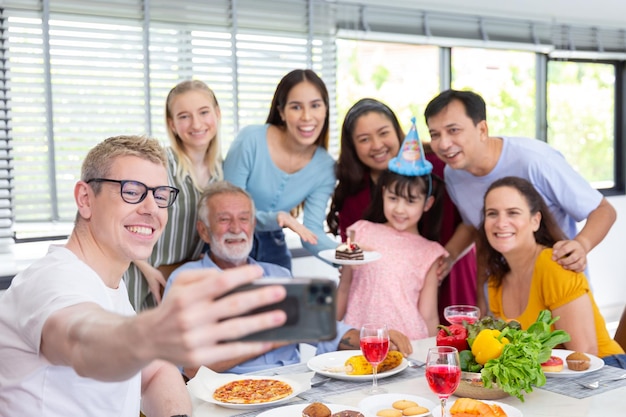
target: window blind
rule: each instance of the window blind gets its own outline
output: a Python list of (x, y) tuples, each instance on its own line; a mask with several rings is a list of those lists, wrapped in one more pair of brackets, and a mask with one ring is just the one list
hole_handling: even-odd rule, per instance
[(13, 243), (13, 172), (12, 143), (10, 119), (10, 113), (6, 59), (6, 21), (3, 8), (0, 8), (0, 253), (9, 252)]

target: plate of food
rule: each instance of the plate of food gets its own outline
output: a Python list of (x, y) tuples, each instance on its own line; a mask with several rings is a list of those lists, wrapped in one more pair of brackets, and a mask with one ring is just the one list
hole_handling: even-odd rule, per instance
[[(482, 400), (478, 400), (467, 398), (460, 398), (455, 401), (449, 401), (446, 405), (446, 415), (451, 415), (452, 417), (456, 414), (462, 413), (467, 409), (472, 409), (475, 411), (477, 407), (498, 407), (505, 412), (507, 417), (523, 417), (523, 413), (518, 409), (507, 404), (495, 401)], [(437, 405), (432, 411), (432, 416), (437, 416), (441, 415), (441, 405)], [(494, 413), (491, 415), (501, 415), (503, 414)], [(454, 413), (455, 409), (457, 410), (455, 414), (451, 413), (451, 409)], [(474, 411), (468, 414), (476, 414)], [(482, 412), (476, 415), (484, 415)], [(453, 407), (457, 404), (454, 410)]]
[(600, 358), (591, 354), (562, 349), (553, 349), (549, 367), (542, 366), (546, 377), (563, 378), (569, 378), (578, 376), (599, 370), (604, 366), (604, 361)]
[(380, 259), (382, 255), (378, 252), (374, 251), (362, 251), (362, 259), (352, 258), (348, 258), (344, 259), (336, 257), (336, 250), (330, 249), (319, 251), (318, 255), (323, 259), (335, 264), (344, 265), (361, 265), (376, 261)]
[(203, 395), (200, 399), (226, 408), (246, 410), (278, 405), (283, 403), (309, 388), (294, 380), (280, 376), (248, 376), (244, 378), (241, 376), (237, 376), (239, 377), (228, 382), (215, 383), (207, 386), (208, 390), (206, 395)]
[(417, 396), (405, 394), (390, 393), (371, 396), (365, 398), (359, 403), (359, 407), (366, 417), (375, 416), (386, 416), (390, 417), (407, 415), (418, 417), (429, 416), (437, 404), (425, 398)]
[[(372, 368), (362, 354), (360, 350), (345, 350), (341, 351), (331, 352), (315, 356), (307, 362), (307, 366), (312, 370), (322, 375), (341, 380), (356, 381), (367, 381), (372, 380)], [(408, 367), (408, 363), (401, 353), (396, 351), (390, 351), (386, 358), (379, 366), (378, 379), (386, 378), (401, 372)]]
[(328, 416), (335, 413), (340, 417), (365, 417), (357, 407), (345, 405), (314, 402), (315, 403), (310, 403), (287, 405), (262, 412), (256, 417), (301, 417), (299, 416), (307, 417)]

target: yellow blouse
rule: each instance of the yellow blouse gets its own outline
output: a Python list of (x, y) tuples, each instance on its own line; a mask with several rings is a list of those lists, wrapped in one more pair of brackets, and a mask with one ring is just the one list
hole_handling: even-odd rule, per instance
[(540, 312), (545, 309), (552, 311), (586, 294), (591, 298), (599, 356), (602, 357), (624, 353), (619, 344), (610, 338), (605, 322), (596, 304), (586, 278), (584, 274), (566, 270), (552, 259), (552, 248), (547, 248), (540, 253), (537, 259), (533, 273), (528, 302), (525, 310), (520, 316), (508, 318), (504, 315), (502, 301), (502, 285), (496, 287), (494, 283), (490, 281), (488, 288), (489, 306), (494, 315), (505, 320), (515, 320), (519, 322), (523, 329), (527, 329), (531, 324), (535, 322)]

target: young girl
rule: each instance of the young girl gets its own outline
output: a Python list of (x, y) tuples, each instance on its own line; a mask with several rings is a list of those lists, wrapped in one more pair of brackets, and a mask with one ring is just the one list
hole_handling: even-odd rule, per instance
[[(434, 336), (438, 326), (436, 260), (447, 253), (441, 245), (422, 236), (418, 226), (423, 213), (431, 208), (437, 199), (432, 195), (431, 164), (424, 160), (423, 153), (419, 156), (420, 148), (414, 125), (403, 145), (399, 156), (390, 161), (389, 170), (382, 173), (378, 181), (373, 200), (365, 214), (365, 220), (358, 221), (348, 228), (348, 233), (354, 235), (354, 241), (366, 249), (379, 252), (383, 256), (380, 260), (356, 267), (343, 266), (337, 296), (337, 318), (357, 328), (369, 321), (385, 321), (389, 327), (404, 332), (411, 340)], [(409, 145), (409, 138), (413, 134), (419, 148)], [(402, 165), (421, 164), (416, 169)]]
[[(340, 235), (342, 242), (346, 240), (348, 227), (363, 218), (364, 212), (370, 203), (372, 195), (380, 174), (387, 169), (389, 161), (397, 155), (405, 135), (395, 114), (386, 104), (371, 98), (363, 98), (356, 102), (347, 112), (341, 130), (341, 149), (336, 168), (337, 184), (332, 198), (330, 210), (327, 216), (327, 223), (331, 233)], [(438, 294), (438, 300), (440, 323), (446, 323), (443, 312), (446, 306), (454, 304), (465, 304), (476, 305), (476, 262), (475, 251), (473, 247), (466, 255), (457, 260), (447, 276), (439, 275), (440, 284)], [(426, 227), (421, 230), (422, 234), (430, 239), (435, 239), (445, 246), (461, 221), (458, 211), (442, 186), (441, 210), (430, 210), (424, 214), (422, 222)], [(433, 166), (433, 179), (443, 178), (445, 164), (429, 150), (424, 142), (425, 157)]]
[(136, 311), (153, 306), (160, 300), (162, 290), (170, 273), (184, 262), (197, 259), (200, 255), (204, 244), (200, 238), (195, 226), (197, 202), (202, 191), (208, 184), (222, 178), (222, 163), (219, 136), (221, 113), (216, 97), (213, 92), (204, 82), (197, 80), (189, 80), (178, 83), (168, 94), (165, 105), (165, 118), (170, 144), (167, 149), (168, 161), (168, 184), (180, 190), (176, 203), (168, 208), (169, 220), (149, 259), (132, 263), (124, 276), (131, 301)]

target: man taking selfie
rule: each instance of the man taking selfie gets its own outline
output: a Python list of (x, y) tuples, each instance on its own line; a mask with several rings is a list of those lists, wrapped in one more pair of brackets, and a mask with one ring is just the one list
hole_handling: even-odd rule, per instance
[(158, 141), (136, 136), (121, 136), (107, 139), (92, 149), (83, 162), (80, 179), (73, 188), (77, 211), (74, 229), (65, 245), (53, 245), (46, 256), (16, 276), (0, 302), (0, 413), (4, 416), (47, 416), (138, 417), (140, 409), (150, 417), (182, 416), (191, 414), (191, 401), (181, 375), (173, 363), (194, 366), (235, 357), (259, 355), (271, 347), (268, 343), (220, 342), (281, 325), (286, 319), (284, 312), (276, 311), (240, 318), (229, 318), (284, 299), (286, 293), (281, 285), (216, 299), (236, 287), (250, 282), (261, 276), (261, 268), (250, 266), (222, 272), (215, 270), (190, 270), (180, 274), (166, 301), (155, 308), (135, 315), (121, 277), (132, 260), (148, 258), (168, 219), (168, 208), (175, 202), (178, 190), (168, 185), (165, 154)]

